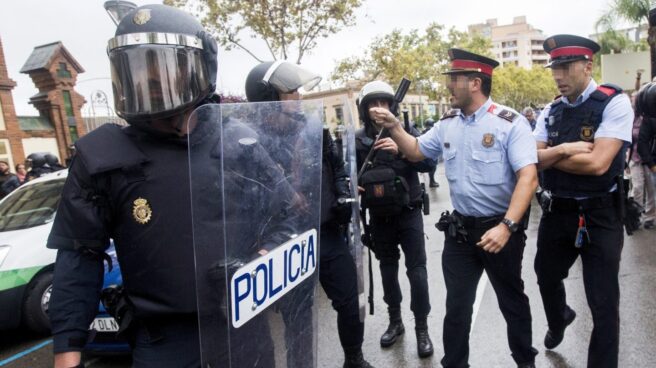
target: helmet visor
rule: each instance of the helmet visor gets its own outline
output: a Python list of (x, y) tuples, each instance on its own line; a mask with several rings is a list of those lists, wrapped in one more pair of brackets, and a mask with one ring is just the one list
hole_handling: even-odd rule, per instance
[(269, 83), (280, 93), (290, 93), (298, 90), (300, 92), (306, 92), (312, 90), (322, 79), (319, 75), (311, 72), (295, 64), (288, 62), (284, 62), (280, 63), (274, 63), (264, 77), (264, 81)]
[(197, 48), (181, 46), (163, 46), (142, 45), (128, 47), (116, 48), (109, 51), (114, 99), (117, 114), (125, 119), (138, 118), (145, 118), (158, 114), (166, 113), (197, 102), (209, 93), (210, 85), (208, 78), (208, 72), (203, 59), (202, 50)]

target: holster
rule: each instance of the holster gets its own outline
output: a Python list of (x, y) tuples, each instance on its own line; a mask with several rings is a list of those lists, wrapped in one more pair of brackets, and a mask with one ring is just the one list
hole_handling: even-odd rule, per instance
[(423, 212), (424, 215), (429, 215), (430, 213), (430, 199), (425, 187), (425, 183), (421, 183), (422, 198)]
[(128, 331), (134, 320), (134, 307), (128, 296), (123, 286), (114, 286), (103, 289), (101, 293), (101, 300), (108, 314), (114, 318), (119, 325), (118, 336), (123, 336)]
[(438, 230), (444, 232), (446, 236), (448, 236), (456, 239), (458, 243), (462, 243), (467, 242), (467, 235), (468, 235), (461, 217), (456, 213), (451, 213), (448, 211), (444, 211), (446, 212), (442, 212), (441, 217), (435, 225)]

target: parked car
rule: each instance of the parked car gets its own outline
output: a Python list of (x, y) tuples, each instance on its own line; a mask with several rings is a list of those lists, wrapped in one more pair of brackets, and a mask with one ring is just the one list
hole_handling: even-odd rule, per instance
[[(50, 322), (47, 314), (52, 287), (54, 264), (57, 251), (45, 247), (51, 229), (68, 171), (62, 170), (28, 182), (12, 192), (0, 201), (0, 330), (5, 330), (23, 327), (39, 334), (46, 334), (50, 332)], [(129, 351), (128, 345), (124, 342), (116, 340), (115, 333), (118, 329), (116, 323), (105, 311), (101, 303), (97, 317), (90, 326), (97, 331), (95, 339), (89, 345), (90, 351)], [(114, 264), (111, 272), (106, 268), (104, 283), (106, 287), (112, 285), (120, 285), (122, 281), (113, 245), (107, 250)]]

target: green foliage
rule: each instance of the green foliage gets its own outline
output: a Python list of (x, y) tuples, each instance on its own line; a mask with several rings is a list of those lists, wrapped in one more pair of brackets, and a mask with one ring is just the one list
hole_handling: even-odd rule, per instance
[(558, 93), (558, 91), (552, 77), (550, 70), (537, 65), (529, 70), (512, 65), (502, 67), (495, 69), (493, 77), (493, 85), (492, 96), (493, 100), (501, 104), (509, 106), (519, 111), (528, 106), (538, 106), (543, 105), (551, 101)]
[(464, 32), (460, 32), (452, 28), (446, 31), (442, 25), (433, 22), (422, 32), (416, 29), (406, 33), (397, 29), (388, 34), (375, 38), (364, 51), (362, 57), (352, 57), (339, 61), (331, 76), (332, 80), (340, 83), (355, 80), (369, 81), (379, 79), (387, 81), (393, 84), (406, 77), (413, 81), (413, 91), (427, 94), (435, 100), (447, 93), (442, 82), (441, 72), (448, 70), (448, 49), (454, 47), (462, 48), (479, 54), (488, 55), (491, 45), (489, 40), (477, 35), (471, 36)]
[(259, 61), (264, 61), (245, 46), (241, 38), (245, 33), (252, 38), (258, 38), (265, 42), (273, 59), (288, 59), (295, 50), (297, 53), (295, 59), (298, 64), (306, 53), (316, 47), (318, 39), (328, 37), (344, 28), (355, 24), (355, 10), (362, 5), (362, 0), (199, 0), (164, 0), (165, 4), (180, 7), (196, 15), (217, 40), (219, 44), (229, 50), (235, 48), (243, 50)]

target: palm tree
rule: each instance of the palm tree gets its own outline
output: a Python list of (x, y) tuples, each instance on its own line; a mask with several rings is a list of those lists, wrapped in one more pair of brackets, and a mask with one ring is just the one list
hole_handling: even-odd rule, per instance
[[(656, 22), (650, 22), (650, 9), (656, 5), (656, 0), (612, 0), (610, 8), (607, 13), (603, 14), (596, 23), (597, 29), (601, 28), (604, 31), (612, 30), (615, 25), (621, 20), (636, 24), (640, 26), (645, 24), (649, 25), (648, 39), (648, 43), (650, 47), (651, 73), (652, 78), (656, 76)], [(656, 21), (656, 11), (653, 17)]]

